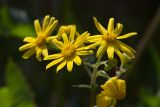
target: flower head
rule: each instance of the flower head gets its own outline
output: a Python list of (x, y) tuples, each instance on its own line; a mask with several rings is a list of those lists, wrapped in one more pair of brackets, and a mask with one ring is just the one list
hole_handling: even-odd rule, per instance
[(97, 107), (111, 107), (109, 106), (113, 107), (111, 106), (115, 107), (114, 106), (116, 102), (116, 99), (121, 100), (119, 99), (124, 99), (126, 95), (126, 84), (124, 80), (118, 79), (117, 77), (114, 77), (110, 78), (107, 82), (106, 81), (104, 85), (101, 85), (101, 88), (104, 90), (99, 94), (97, 96)]
[(75, 35), (78, 36), (79, 35), (77, 31), (76, 30), (76, 25), (62, 25), (64, 26), (60, 26), (60, 27), (57, 34), (55, 36), (51, 36), (47, 38), (47, 42), (49, 42), (53, 40), (54, 39), (55, 39), (61, 40), (62, 38), (62, 36), (65, 32), (66, 35), (70, 35), (70, 33), (76, 33), (71, 35)]
[(89, 35), (89, 33), (85, 32), (79, 36), (75, 39), (75, 29), (73, 33), (72, 30), (71, 30), (69, 34), (69, 37), (67, 34), (69, 33), (63, 33), (62, 36), (62, 41), (56, 40), (58, 39), (53, 39), (52, 41), (55, 46), (60, 50), (60, 53), (55, 54), (51, 55), (48, 56), (43, 59), (46, 60), (53, 60), (51, 59), (55, 60), (53, 61), (46, 66), (46, 69), (50, 68), (50, 67), (55, 65), (56, 64), (61, 63), (58, 66), (56, 71), (58, 72), (61, 68), (62, 69), (66, 64), (67, 66), (68, 71), (72, 71), (73, 66), (73, 62), (77, 64), (77, 65), (81, 65), (81, 60), (80, 56), (83, 55), (88, 55), (94, 52), (91, 50), (86, 50), (85, 46), (84, 45), (85, 40), (86, 40)]
[(48, 14), (47, 16), (45, 16), (42, 27), (41, 26), (39, 22), (39, 20), (35, 20), (34, 23), (35, 29), (37, 36), (36, 38), (32, 37), (26, 37), (24, 38), (24, 42), (26, 42), (28, 43), (24, 45), (19, 48), (20, 51), (23, 51), (28, 50), (24, 53), (23, 58), (26, 59), (27, 59), (35, 53), (36, 53), (36, 56), (37, 60), (41, 61), (42, 59), (41, 55), (42, 56), (44, 56), (44, 57), (48, 56), (48, 50), (46, 44), (46, 38), (51, 35), (54, 29), (58, 22), (54, 17), (50, 17)]
[(100, 46), (97, 51), (96, 56), (99, 57), (105, 52), (107, 52), (108, 56), (109, 59), (113, 59), (114, 57), (114, 51), (120, 58), (122, 63), (124, 63), (124, 58), (122, 54), (122, 52), (126, 53), (130, 58), (134, 58), (135, 56), (134, 54), (136, 53), (134, 49), (129, 46), (125, 44), (118, 40), (123, 39), (136, 35), (138, 33), (134, 32), (123, 35), (120, 35), (120, 34), (122, 31), (123, 25), (119, 23), (117, 25), (115, 29), (114, 28), (114, 18), (110, 18), (108, 25), (108, 28), (106, 29), (99, 23), (95, 17), (93, 17), (96, 28), (98, 29), (101, 34), (99, 35), (90, 36), (88, 40), (89, 42), (93, 42), (95, 44), (90, 45), (89, 48), (93, 47)]

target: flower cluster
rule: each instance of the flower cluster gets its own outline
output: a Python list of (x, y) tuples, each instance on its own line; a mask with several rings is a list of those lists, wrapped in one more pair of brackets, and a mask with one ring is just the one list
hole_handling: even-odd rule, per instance
[(126, 94), (126, 84), (124, 80), (118, 79), (117, 77), (113, 77), (111, 78), (103, 85), (101, 85), (101, 88), (104, 90), (99, 94), (97, 96), (97, 107), (114, 107), (116, 102), (116, 99), (120, 100), (121, 99), (125, 98)]
[[(50, 17), (48, 14), (44, 19), (42, 25), (40, 24), (39, 20), (35, 20), (34, 23), (36, 33), (37, 37), (25, 37), (23, 41), (28, 43), (24, 45), (19, 48), (20, 51), (27, 51), (21, 56), (25, 59), (29, 59), (28, 58), (35, 54), (38, 61), (47, 60), (53, 60), (46, 66), (46, 70), (47, 69), (53, 66), (57, 65), (56, 72), (57, 72), (66, 66), (68, 71), (71, 72), (73, 69), (74, 64), (78, 65), (79, 66), (82, 64), (83, 60), (82, 56), (93, 54), (97, 47), (96, 56), (98, 59), (93, 69), (91, 80), (93, 80), (93, 82), (91, 82), (91, 86), (95, 86), (96, 76), (96, 72), (98, 72), (98, 64), (99, 59), (103, 56), (106, 51), (107, 54), (108, 62), (111, 61), (111, 62), (115, 60), (115, 53), (119, 57), (121, 65), (124, 65), (126, 61), (126, 56), (130, 59), (134, 58), (136, 53), (135, 50), (126, 44), (119, 40), (124, 39), (138, 34), (135, 32), (133, 32), (121, 35), (122, 29), (123, 29), (123, 25), (121, 23), (117, 23), (116, 27), (114, 29), (114, 18), (110, 18), (108, 23), (108, 27), (104, 28), (98, 21), (95, 17), (93, 17), (94, 23), (100, 34), (94, 35), (87, 32), (87, 31), (83, 33), (79, 33), (76, 28), (76, 25), (69, 25), (63, 26), (65, 25), (59, 27), (57, 34), (53, 35), (52, 34), (58, 22), (54, 17)], [(104, 85), (100, 85), (103, 90), (100, 94), (97, 95), (97, 107), (114, 107), (117, 99), (122, 99), (125, 97), (126, 93), (126, 85), (124, 80), (122, 80), (115, 76), (115, 77), (110, 78)], [(51, 48), (56, 49), (56, 52), (48, 51)], [(48, 53), (51, 52), (53, 53)], [(96, 66), (97, 63), (97, 68)]]

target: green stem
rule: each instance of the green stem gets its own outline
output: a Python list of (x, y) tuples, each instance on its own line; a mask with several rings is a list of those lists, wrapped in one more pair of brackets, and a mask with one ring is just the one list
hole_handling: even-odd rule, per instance
[(98, 70), (99, 65), (100, 67), (101, 57), (99, 57), (95, 65), (94, 64), (93, 72), (91, 77), (91, 81), (90, 86), (91, 84), (90, 95), (90, 107), (94, 107), (95, 105), (96, 91), (96, 74)]

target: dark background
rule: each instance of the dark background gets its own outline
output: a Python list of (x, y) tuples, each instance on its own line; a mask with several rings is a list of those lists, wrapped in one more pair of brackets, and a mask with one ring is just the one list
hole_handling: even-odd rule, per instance
[(8, 58), (12, 58), (17, 65), (21, 69), (24, 76), (34, 94), (34, 100), (37, 106), (38, 107), (88, 107), (89, 103), (89, 90), (87, 89), (74, 88), (72, 85), (83, 84), (89, 84), (90, 81), (87, 75), (82, 68), (75, 66), (73, 72), (71, 73), (64, 71), (60, 71), (57, 75), (55, 72), (55, 68), (50, 69), (46, 71), (45, 67), (48, 62), (39, 62), (33, 57), (27, 60), (21, 59), (22, 53), (17, 50), (23, 44), (22, 41), (23, 37), (28, 36), (33, 32), (34, 34), (33, 21), (36, 19), (42, 19), (46, 15), (50, 15), (56, 17), (59, 21), (58, 26), (63, 25), (72, 24), (76, 24), (79, 32), (89, 31), (93, 34), (97, 34), (98, 32), (95, 27), (93, 21), (92, 17), (94, 16), (100, 21), (103, 26), (107, 26), (108, 20), (110, 17), (114, 17), (116, 22), (121, 22), (124, 26), (123, 34), (134, 31), (138, 33), (138, 35), (127, 39), (122, 41), (133, 47), (137, 50), (137, 55), (133, 65), (132, 69), (127, 72), (125, 79), (127, 82), (127, 97), (123, 100), (118, 102), (117, 107), (156, 107), (160, 106), (160, 46), (160, 0), (0, 0), (0, 87), (6, 86), (5, 79), (6, 66)]

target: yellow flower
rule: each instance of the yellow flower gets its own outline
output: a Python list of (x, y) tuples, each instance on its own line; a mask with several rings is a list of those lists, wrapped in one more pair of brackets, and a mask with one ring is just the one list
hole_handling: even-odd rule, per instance
[(44, 58), (44, 60), (53, 60), (51, 59), (55, 60), (53, 61), (46, 66), (46, 69), (50, 68), (50, 67), (55, 65), (56, 64), (61, 63), (58, 66), (56, 71), (58, 72), (61, 68), (62, 69), (66, 64), (67, 66), (68, 71), (72, 71), (73, 66), (73, 62), (77, 64), (77, 65), (81, 65), (81, 61), (82, 61), (80, 57), (82, 55), (88, 55), (94, 52), (91, 50), (86, 50), (85, 45), (84, 47), (84, 43), (86, 39), (89, 35), (89, 33), (85, 32), (79, 36), (78, 35), (77, 39), (74, 38), (75, 34), (75, 29), (74, 32), (70, 32), (70, 34), (68, 37), (66, 33), (63, 33), (62, 36), (63, 42), (59, 41), (60, 40), (54, 39), (52, 40), (56, 47), (60, 49), (61, 52), (56, 54), (50, 55)]
[(101, 93), (97, 95), (96, 99), (98, 99), (96, 101), (97, 107), (115, 107), (116, 101), (116, 100), (117, 99), (106, 96), (104, 92), (101, 92)]
[(79, 34), (76, 30), (76, 25), (63, 25), (62, 27), (61, 25), (58, 31), (57, 35), (48, 37), (47, 40), (47, 42), (51, 42), (52, 40), (56, 38), (56, 39), (61, 40), (62, 36), (64, 33), (68, 35), (70, 35), (70, 33), (74, 33), (71, 35), (75, 35), (77, 38), (79, 35)]
[(37, 60), (41, 61), (42, 59), (41, 55), (43, 55), (43, 57), (49, 56), (48, 55), (48, 50), (46, 44), (46, 38), (51, 35), (54, 29), (58, 22), (54, 17), (50, 17), (48, 14), (47, 16), (45, 16), (42, 27), (41, 26), (39, 22), (39, 20), (35, 20), (34, 23), (35, 29), (37, 36), (36, 38), (32, 37), (26, 37), (24, 38), (24, 42), (26, 42), (28, 43), (24, 45), (19, 48), (20, 51), (24, 51), (27, 50), (22, 57), (25, 59), (27, 59), (31, 56), (36, 53), (36, 56)]
[(101, 85), (101, 88), (104, 90), (99, 94), (97, 96), (97, 107), (114, 107), (115, 103), (116, 103), (116, 99), (121, 100), (119, 99), (124, 99), (126, 95), (126, 84), (124, 80), (118, 79), (117, 77), (113, 77), (111, 78), (103, 85)]
[(119, 23), (117, 25), (115, 29), (114, 28), (114, 18), (110, 18), (108, 25), (108, 28), (106, 29), (99, 23), (95, 17), (93, 17), (96, 28), (98, 29), (101, 34), (99, 35), (90, 36), (88, 40), (90, 42), (96, 42), (88, 47), (91, 48), (92, 47), (96, 48), (95, 47), (100, 45), (100, 46), (97, 51), (96, 56), (99, 57), (105, 52), (107, 52), (108, 56), (109, 59), (113, 59), (114, 57), (114, 52), (120, 57), (122, 64), (124, 60), (123, 60), (124, 58), (122, 54), (122, 52), (126, 53), (130, 58), (134, 58), (135, 56), (134, 54), (136, 53), (134, 49), (129, 46), (125, 44), (118, 40), (123, 39), (136, 35), (138, 33), (134, 32), (123, 35), (120, 35), (121, 31), (122, 31), (123, 25)]

